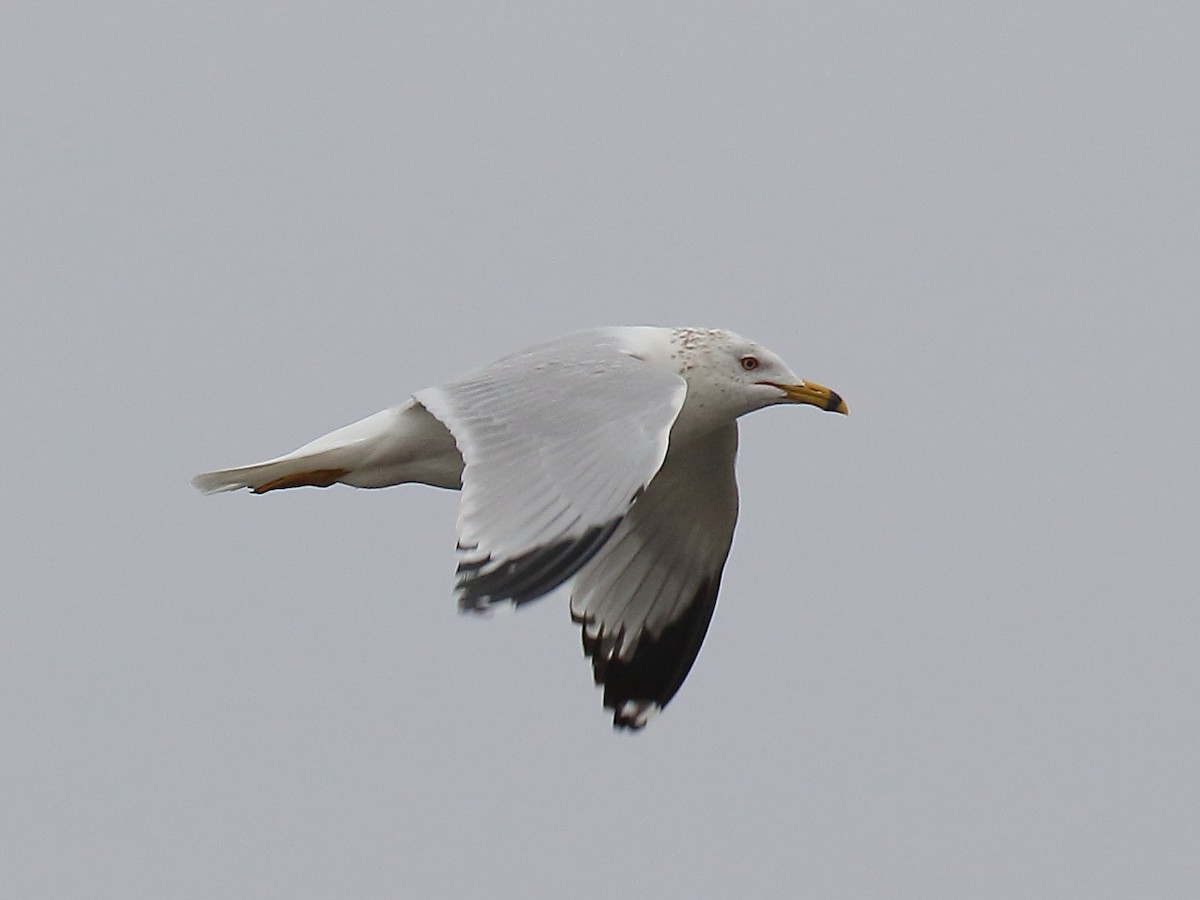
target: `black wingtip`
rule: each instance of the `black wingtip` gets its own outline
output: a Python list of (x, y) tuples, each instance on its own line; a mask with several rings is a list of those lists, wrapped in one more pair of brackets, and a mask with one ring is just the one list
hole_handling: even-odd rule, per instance
[(621, 654), (622, 637), (618, 637), (615, 642), (602, 631), (589, 631), (587, 618), (575, 618), (582, 626), (582, 641), (585, 654), (591, 657), (595, 682), (604, 686), (603, 705), (613, 711), (613, 727), (618, 730), (637, 731), (643, 728), (651, 714), (666, 707), (679, 690), (697, 659), (715, 608), (720, 579), (719, 575), (703, 582), (681, 616), (656, 635), (643, 633), (626, 657)]
[(620, 522), (619, 518), (602, 525), (593, 526), (575, 538), (536, 548), (518, 557), (506, 561), (487, 571), (483, 571), (491, 558), (461, 562), (457, 569), (460, 608), (466, 611), (480, 611), (495, 603), (509, 600), (518, 605), (536, 599), (553, 590), (570, 578), (595, 555), (612, 534)]

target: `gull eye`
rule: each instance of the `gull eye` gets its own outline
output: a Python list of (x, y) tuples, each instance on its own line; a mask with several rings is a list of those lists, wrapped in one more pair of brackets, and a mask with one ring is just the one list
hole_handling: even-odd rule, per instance
[(740, 358), (740, 363), (743, 369), (747, 371), (752, 371), (758, 368), (760, 364), (760, 362), (758, 358), (752, 355), (747, 355)]

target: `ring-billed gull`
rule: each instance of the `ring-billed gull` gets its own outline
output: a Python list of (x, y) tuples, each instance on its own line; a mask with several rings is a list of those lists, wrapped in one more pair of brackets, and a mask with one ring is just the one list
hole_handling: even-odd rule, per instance
[(720, 329), (638, 327), (599, 328), (562, 337), (516, 354), (448, 384), (419, 391), (413, 399), (325, 435), (284, 456), (261, 463), (197, 475), (192, 483), (204, 493), (248, 488), (257, 494), (290, 487), (342, 484), (373, 489), (412, 481), (462, 491), (458, 523), (456, 593), (462, 609), (477, 612), (503, 600), (522, 605), (574, 579), (569, 605), (617, 728), (639, 729), (675, 695), (695, 661), (713, 613), (739, 507), (734, 470), (738, 416), (775, 404), (806, 404), (845, 414), (848, 407), (833, 390), (798, 378), (778, 356), (754, 342)]

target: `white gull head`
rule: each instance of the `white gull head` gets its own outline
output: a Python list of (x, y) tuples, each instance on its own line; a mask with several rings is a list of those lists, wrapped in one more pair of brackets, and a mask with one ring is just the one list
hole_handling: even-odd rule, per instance
[(730, 331), (718, 329), (631, 326), (605, 329), (621, 346), (626, 354), (653, 364), (682, 377), (687, 384), (687, 395), (675, 426), (676, 438), (685, 432), (699, 433), (750, 412), (777, 404), (812, 404), (824, 410), (845, 413), (848, 409), (839, 395), (821, 385), (799, 378), (777, 354), (756, 342)]

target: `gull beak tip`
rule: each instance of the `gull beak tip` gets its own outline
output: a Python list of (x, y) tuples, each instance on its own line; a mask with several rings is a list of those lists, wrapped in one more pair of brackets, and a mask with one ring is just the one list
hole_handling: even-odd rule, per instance
[(787, 400), (796, 403), (812, 405), (823, 410), (848, 415), (848, 406), (839, 394), (824, 386), (810, 381), (803, 381), (797, 384), (782, 384), (771, 382), (763, 382), (781, 390)]

